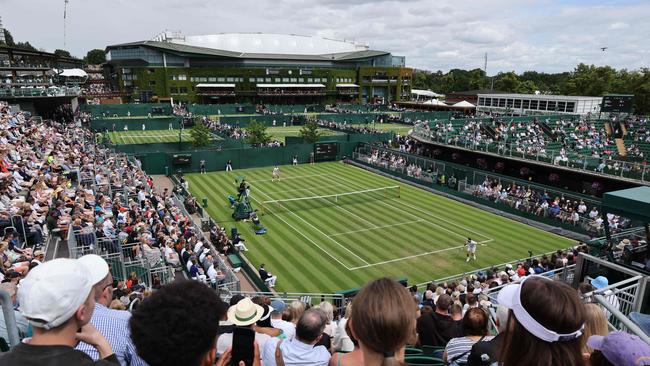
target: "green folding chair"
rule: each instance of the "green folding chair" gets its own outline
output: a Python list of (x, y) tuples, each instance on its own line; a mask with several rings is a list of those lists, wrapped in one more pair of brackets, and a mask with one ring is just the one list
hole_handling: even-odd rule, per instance
[(442, 359), (431, 357), (424, 356), (420, 355), (415, 356), (405, 356), (405, 361), (407, 365), (412, 366), (446, 366)]

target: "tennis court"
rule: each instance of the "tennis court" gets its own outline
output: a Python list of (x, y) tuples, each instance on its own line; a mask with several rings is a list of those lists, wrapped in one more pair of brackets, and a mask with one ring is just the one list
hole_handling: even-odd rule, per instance
[[(208, 197), (208, 213), (225, 228), (237, 227), (246, 240), (250, 251), (245, 254), (255, 266), (265, 262), (267, 269), (280, 277), (275, 288), (280, 291), (333, 291), (357, 287), (373, 277), (386, 276), (397, 278), (407, 277), (410, 283), (423, 283), (438, 278), (525, 257), (530, 249), (536, 254), (570, 246), (571, 240), (510, 220), (342, 163), (323, 163), (315, 165), (281, 166), (281, 182), (272, 182), (270, 168), (188, 175), (190, 191), (198, 198)], [(236, 194), (235, 178), (243, 175), (251, 185), (251, 204), (265, 213), (259, 217), (268, 230), (267, 235), (255, 236), (250, 223), (233, 221), (226, 196)], [(467, 236), (480, 243), (477, 253), (477, 261), (466, 262), (463, 245)], [(521, 243), (535, 243), (532, 248)]]
[[(108, 132), (111, 142), (117, 144), (139, 144), (158, 143), (179, 142), (179, 129), (173, 130), (128, 131), (112, 132)], [(191, 129), (185, 129), (181, 134), (182, 141), (193, 141), (190, 133)], [(222, 139), (215, 135), (211, 135), (213, 139)]]

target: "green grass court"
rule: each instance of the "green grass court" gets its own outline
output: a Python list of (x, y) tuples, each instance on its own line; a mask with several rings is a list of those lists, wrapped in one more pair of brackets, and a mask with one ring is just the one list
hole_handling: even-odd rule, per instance
[[(108, 134), (111, 141), (112, 142), (119, 145), (134, 144), (166, 143), (179, 141), (179, 130), (159, 130), (137, 131), (131, 131), (109, 132)], [(182, 134), (182, 141), (191, 141), (190, 129), (186, 129)], [(212, 136), (221, 139), (214, 135)]]
[[(528, 249), (537, 254), (569, 247), (573, 241), (457, 202), (339, 162), (311, 165), (281, 166), (281, 182), (271, 182), (272, 167), (188, 175), (191, 193), (200, 201), (204, 196), (209, 199), (208, 213), (229, 232), (231, 227), (237, 227), (251, 250), (244, 254), (256, 267), (265, 262), (267, 270), (279, 276), (275, 290), (297, 292), (329, 292), (357, 287), (376, 277), (408, 278), (409, 283), (425, 283), (432, 280), (526, 257)], [(269, 205), (261, 220), (268, 230), (267, 235), (254, 235), (251, 222), (234, 222), (226, 196), (236, 194), (235, 178), (243, 175), (251, 186), (251, 204), (258, 209), (263, 201), (342, 194), (348, 192), (400, 185), (400, 198), (391, 189), (385, 194), (340, 196), (338, 202), (332, 203), (332, 198)], [(483, 244), (477, 248), (477, 261), (465, 262), (464, 242), (467, 236)]]

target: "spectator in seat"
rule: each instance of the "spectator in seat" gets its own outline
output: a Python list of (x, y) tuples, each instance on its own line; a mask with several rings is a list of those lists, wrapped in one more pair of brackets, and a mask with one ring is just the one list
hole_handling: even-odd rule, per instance
[(289, 340), (294, 338), (296, 329), (296, 325), (288, 321), (282, 320), (282, 315), (285, 308), (285, 304), (282, 300), (276, 299), (278, 300), (272, 300), (270, 305), (272, 309), (271, 316), (271, 325), (275, 328), (282, 330), (282, 334), (284, 338)]
[(323, 346), (316, 345), (322, 337), (327, 321), (327, 315), (320, 309), (316, 308), (312, 308), (305, 311), (300, 318), (296, 327), (296, 334), (293, 339), (285, 340), (274, 338), (267, 342), (264, 347), (262, 353), (263, 366), (297, 366), (301, 365), (324, 366), (328, 365), (331, 357), (329, 351)]
[(380, 365), (384, 366), (403, 365), (404, 351), (406, 343), (414, 343), (415, 339), (416, 315), (416, 307), (408, 291), (398, 283), (388, 278), (381, 278), (365, 285), (355, 297), (351, 316), (349, 321), (350, 325), (351, 335), (358, 340), (363, 356), (365, 366), (373, 366)]
[[(252, 302), (251, 298), (234, 299), (230, 299), (232, 304), (227, 311), (227, 322), (221, 322), (220, 324), (230, 328), (230, 331), (222, 334), (218, 337), (217, 344), (217, 353), (222, 354), (232, 346), (233, 338), (233, 326), (242, 327), (248, 327), (254, 330), (257, 328), (256, 322), (264, 315), (264, 308)], [(260, 350), (264, 349), (264, 344), (270, 340), (271, 336), (256, 331), (255, 336), (255, 342), (258, 346)]]
[[(94, 307), (94, 291), (91, 279), (99, 275), (100, 269), (87, 267), (78, 260), (58, 258), (47, 262), (34, 268), (22, 282), (17, 295), (22, 315), (29, 321), (33, 329), (33, 338), (19, 344), (10, 351), (0, 357), (0, 366), (20, 365), (25, 366), (112, 365), (117, 366), (119, 363), (108, 342), (90, 322)], [(73, 348), (81, 340), (93, 346), (99, 354), (99, 361), (94, 361), (86, 354)]]
[(265, 283), (268, 287), (274, 287), (277, 279), (277, 276), (273, 275), (269, 272), (266, 271), (265, 266), (264, 264), (261, 264), (259, 269), (258, 272), (260, 277)]
[[(0, 289), (8, 293), (11, 299), (14, 310), (15, 318), (18, 329), (18, 334), (21, 339), (27, 336), (29, 326), (28, 322), (16, 308), (18, 304), (17, 305), (16, 296), (17, 286), (14, 284), (9, 282), (5, 282), (0, 284)], [(0, 310), (0, 335), (5, 341), (9, 342), (8, 333), (5, 321), (3, 312)]]
[(563, 282), (552, 280), (546, 277), (533, 275), (525, 278), (519, 282), (506, 286), (500, 291), (497, 299), (498, 303), (510, 309), (507, 328), (497, 356), (503, 366), (529, 365), (534, 366), (582, 366), (586, 364), (583, 358), (580, 347), (580, 339), (584, 330), (585, 312), (584, 307), (576, 291)]
[(437, 298), (435, 310), (432, 314), (424, 314), (419, 317), (417, 321), (417, 332), (419, 336), (419, 341), (421, 345), (440, 347), (444, 347), (451, 339), (462, 335), (460, 329), (449, 313), (449, 309), (453, 303), (450, 295), (442, 294)]
[[(90, 278), (94, 288), (95, 303), (93, 315), (91, 319), (91, 323), (109, 342), (119, 361), (121, 366), (147, 366), (137, 354), (129, 333), (128, 322), (131, 316), (130, 312), (114, 310), (108, 308), (113, 297), (113, 278), (109, 270), (108, 263), (101, 257), (94, 254), (90, 254), (77, 259), (82, 263), (88, 267), (96, 268), (95, 276)], [(77, 345), (76, 349), (82, 351), (95, 360), (97, 360), (99, 356), (96, 350), (88, 344), (82, 342)]]
[(607, 321), (603, 308), (599, 305), (595, 303), (587, 303), (585, 306), (585, 315), (586, 317), (584, 331), (581, 340), (581, 348), (584, 356), (588, 359), (590, 354), (593, 352), (593, 349), (587, 345), (587, 340), (593, 335), (606, 336), (609, 332)]
[(650, 365), (650, 346), (637, 336), (620, 331), (616, 331), (604, 336), (596, 335), (590, 336), (586, 344), (594, 350), (590, 358), (590, 366), (635, 366)]
[(463, 337), (452, 338), (447, 344), (443, 356), (443, 360), (449, 364), (463, 364), (467, 363), (468, 357), (472, 346), (478, 342), (493, 340), (493, 336), (488, 336), (488, 316), (484, 310), (480, 308), (473, 307), (468, 309), (462, 319)]
[[(162, 287), (148, 298), (134, 311), (129, 323), (131, 331), (131, 336), (139, 354), (149, 366), (210, 366), (214, 365), (221, 366), (229, 365), (231, 349), (229, 347), (216, 362), (216, 343), (219, 320), (225, 314), (226, 304), (221, 301), (217, 293), (206, 285), (196, 281), (183, 281), (173, 283)], [(259, 366), (259, 351), (256, 356), (254, 366)]]
[(482, 366), (486, 364), (490, 364), (497, 361), (496, 353), (503, 338), (503, 334), (506, 330), (509, 312), (508, 308), (499, 305), (496, 310), (496, 317), (495, 321), (499, 334), (490, 340), (474, 343), (469, 354), (467, 361), (467, 366)]

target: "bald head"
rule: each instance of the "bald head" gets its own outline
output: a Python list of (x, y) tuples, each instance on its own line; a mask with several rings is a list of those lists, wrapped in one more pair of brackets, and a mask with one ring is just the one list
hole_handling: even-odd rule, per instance
[(310, 344), (313, 344), (317, 342), (325, 327), (327, 319), (325, 314), (321, 309), (315, 308), (310, 308), (303, 313), (296, 326), (296, 337), (302, 342)]

